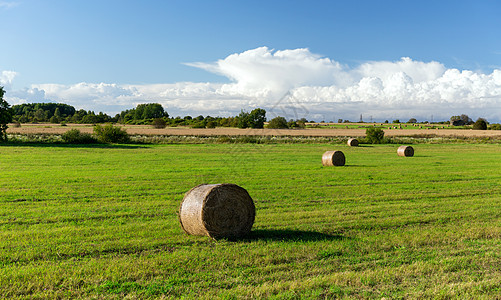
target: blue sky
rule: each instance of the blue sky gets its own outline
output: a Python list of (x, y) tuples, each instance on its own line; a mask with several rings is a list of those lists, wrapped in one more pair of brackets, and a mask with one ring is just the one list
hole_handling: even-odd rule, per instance
[[(493, 121), (501, 121), (501, 39), (498, 32), (501, 27), (501, 2), (497, 1), (151, 1), (104, 0), (98, 1), (0, 0), (0, 84), (6, 87), (9, 104), (53, 101), (71, 104), (78, 108), (115, 113), (145, 102), (159, 102), (173, 115), (230, 115), (260, 106), (288, 117), (305, 116), (310, 119), (358, 119), (360, 114), (371, 115), (374, 119), (409, 118), (428, 119), (435, 113), (435, 119), (446, 119), (456, 113), (468, 113), (472, 118), (485, 117)], [(294, 106), (302, 111), (299, 115), (286, 110)], [(286, 108), (277, 109), (277, 103), (287, 103)]]

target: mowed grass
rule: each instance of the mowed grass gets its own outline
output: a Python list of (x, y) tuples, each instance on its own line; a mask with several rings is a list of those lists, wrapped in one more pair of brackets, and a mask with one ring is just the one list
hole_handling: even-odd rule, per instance
[[(415, 157), (397, 157), (397, 145), (381, 145), (356, 147), (322, 144), (265, 145), (247, 144), (212, 144), (208, 145), (36, 146), (0, 146), (0, 298), (58, 298), (131, 299), (184, 297), (192, 299), (239, 298), (313, 299), (334, 298), (453, 298), (492, 299), (501, 296), (501, 146), (497, 144), (414, 145)], [(199, 183), (235, 183), (248, 190), (256, 205), (256, 220), (250, 237), (239, 241), (211, 240), (206, 237), (187, 236), (181, 229), (176, 215), (184, 193)], [(343, 167), (322, 167), (321, 156), (327, 150), (341, 150), (346, 154), (347, 165)]]

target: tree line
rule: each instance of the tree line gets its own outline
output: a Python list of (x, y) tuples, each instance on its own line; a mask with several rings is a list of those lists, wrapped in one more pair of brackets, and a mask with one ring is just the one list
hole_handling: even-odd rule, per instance
[[(18, 126), (22, 123), (59, 123), (63, 125), (67, 123), (82, 124), (93, 124), (116, 123), (138, 125), (152, 125), (157, 128), (163, 128), (167, 126), (188, 126), (195, 128), (233, 127), (242, 128), (264, 128), (266, 120), (266, 110), (259, 108), (254, 109), (249, 112), (242, 110), (237, 116), (231, 117), (220, 117), (204, 116), (200, 115), (195, 117), (190, 116), (170, 118), (169, 115), (159, 103), (153, 103), (139, 104), (135, 108), (122, 111), (114, 117), (102, 112), (96, 113), (93, 111), (82, 109), (78, 110), (74, 107), (70, 105), (62, 103), (27, 103), (11, 106), (2, 98), (5, 92), (2, 86), (0, 88), (0, 140), (6, 139), (6, 131), (8, 123), (13, 122)], [(288, 121), (282, 117), (275, 117), (269, 121), (267, 128), (304, 128), (307, 121), (306, 119)]]
[[(46, 122), (55, 123), (95, 124), (114, 123), (137, 125), (152, 125), (158, 128), (163, 128), (167, 126), (188, 126), (195, 128), (233, 127), (244, 128), (264, 128), (265, 122), (267, 122), (265, 109), (257, 108), (249, 112), (241, 111), (239, 115), (232, 117), (220, 117), (204, 116), (200, 115), (195, 117), (190, 116), (170, 118), (169, 115), (160, 104), (156, 103), (138, 104), (136, 108), (125, 110), (114, 116), (110, 116), (102, 112), (87, 111), (83, 109), (76, 110), (73, 106), (61, 103), (31, 103), (25, 104), (13, 105), (10, 109), (12, 121), (19, 123), (42, 123)], [(283, 117), (279, 116), (269, 120), (267, 127), (280, 129), (293, 128), (304, 128), (308, 121), (304, 118), (297, 120), (287, 120)], [(437, 122), (435, 123), (450, 123), (456, 126), (471, 125), (475, 125), (476, 129), (483, 129), (489, 124), (485, 119), (480, 118), (475, 122), (466, 114), (452, 116), (449, 121)], [(417, 123), (416, 118), (412, 118), (406, 123)], [(346, 123), (351, 121), (339, 119), (337, 123)], [(391, 121), (391, 123), (401, 123), (399, 119)], [(383, 123), (390, 123), (386, 121)]]
[(159, 103), (139, 104), (136, 108), (123, 111), (115, 116), (111, 116), (102, 112), (96, 113), (93, 111), (87, 111), (83, 109), (77, 110), (70, 105), (59, 103), (29, 103), (27, 104), (13, 105), (10, 109), (13, 121), (21, 123), (36, 123), (40, 122), (61, 123), (76, 123), (87, 124), (110, 123), (139, 124), (150, 122), (155, 118), (168, 118), (168, 113), (164, 111), (163, 107)]
[[(195, 117), (188, 116), (182, 117), (169, 118), (169, 115), (160, 104), (156, 103), (139, 104), (135, 108), (122, 111), (114, 116), (110, 116), (102, 112), (87, 111), (83, 109), (77, 110), (71, 105), (59, 103), (29, 103), (25, 104), (13, 105), (10, 109), (13, 122), (20, 123), (45, 123), (43, 122), (58, 123), (94, 124), (111, 123), (116, 123), (138, 125), (152, 125), (156, 127), (161, 128), (168, 126), (188, 126), (195, 128), (233, 127), (244, 128), (264, 128), (266, 117), (266, 110), (261, 108), (257, 108), (249, 112), (242, 110), (239, 115), (232, 117), (220, 117), (204, 116), (200, 115)], [(289, 128), (304, 127), (306, 119), (295, 121), (291, 120), (287, 121), (282, 116), (271, 120), (271, 127), (276, 128)]]

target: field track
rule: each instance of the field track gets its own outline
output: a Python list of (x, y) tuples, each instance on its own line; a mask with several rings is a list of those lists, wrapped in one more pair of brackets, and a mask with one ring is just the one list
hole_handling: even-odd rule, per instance
[[(348, 129), (330, 128), (285, 129), (247, 129), (231, 128), (199, 129), (183, 127), (168, 127), (164, 129), (155, 129), (150, 126), (144, 125), (126, 125), (125, 128), (129, 134), (136, 135), (168, 135), (191, 136), (217, 136), (222, 135), (237, 136), (241, 135), (258, 136), (315, 136), (319, 137), (338, 136), (349, 136), (360, 137), (365, 136), (365, 128)], [(497, 130), (446, 129), (425, 129), (384, 129), (386, 136), (420, 136), (425, 135), (447, 137), (501, 137), (501, 131)], [(61, 134), (71, 129), (76, 128), (82, 132), (93, 133), (93, 125), (73, 124), (66, 126), (61, 126), (58, 124), (24, 124), (20, 127), (16, 128), (11, 125), (6, 132), (10, 134)]]

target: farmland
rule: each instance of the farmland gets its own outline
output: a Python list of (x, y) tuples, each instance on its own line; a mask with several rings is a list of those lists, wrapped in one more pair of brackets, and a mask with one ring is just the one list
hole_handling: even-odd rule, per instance
[[(397, 157), (395, 145), (368, 145), (353, 147), (325, 144), (263, 144), (84, 145), (18, 144), (0, 145), (0, 298), (92, 298), (131, 299), (183, 297), (208, 299), (219, 298), (432, 298), (476, 298), (493, 299), (501, 294), (501, 151), (500, 144), (415, 144), (415, 157)], [(246, 188), (256, 204), (256, 220), (250, 237), (236, 241), (218, 240), (186, 235), (180, 227), (177, 212), (184, 193), (199, 183), (234, 183)], [(346, 167), (322, 167), (320, 158), (325, 150), (342, 150), (346, 156)]]
[[(176, 127), (169, 127), (162, 129), (155, 129), (148, 125), (116, 125), (123, 127), (130, 135), (169, 136), (301, 136), (322, 137), (353, 136), (360, 137), (365, 135), (366, 128), (373, 126), (370, 124), (360, 124), (356, 123), (344, 124), (327, 124), (320, 124), (317, 128), (295, 129), (243, 129), (227, 127), (221, 127), (212, 129), (202, 128)], [(458, 129), (453, 127), (428, 125), (422, 125), (423, 128), (415, 127), (409, 124), (402, 125), (402, 129), (397, 129), (398, 127), (386, 124), (377, 124), (377, 127), (383, 128), (386, 136), (420, 136), (424, 135), (442, 137), (476, 137), (501, 138), (501, 131), (497, 130), (482, 130)], [(6, 132), (11, 135), (45, 134), (59, 135), (69, 130), (74, 128), (87, 133), (93, 133), (93, 126), (89, 124), (70, 124), (67, 126), (62, 126), (58, 124), (24, 124), (20, 127), (16, 127), (11, 124)]]

